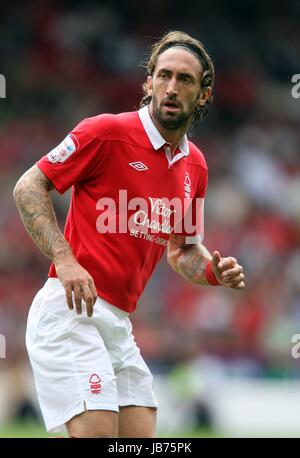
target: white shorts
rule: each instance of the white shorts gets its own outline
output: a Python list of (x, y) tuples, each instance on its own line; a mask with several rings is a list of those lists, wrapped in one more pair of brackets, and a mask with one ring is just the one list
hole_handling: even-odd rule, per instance
[(119, 406), (144, 406), (157, 408), (157, 402), (153, 392), (153, 377), (142, 357), (132, 334), (132, 326), (127, 313), (98, 298), (94, 308), (93, 318), (87, 317), (84, 305), (82, 315), (78, 315), (75, 310), (70, 311), (67, 306), (64, 288), (58, 278), (49, 278), (42, 289), (36, 294), (29, 312), (26, 336), (26, 344), (34, 375), (38, 398), (48, 432), (56, 432), (66, 430), (65, 423), (73, 417), (87, 410), (102, 410), (119, 411)]

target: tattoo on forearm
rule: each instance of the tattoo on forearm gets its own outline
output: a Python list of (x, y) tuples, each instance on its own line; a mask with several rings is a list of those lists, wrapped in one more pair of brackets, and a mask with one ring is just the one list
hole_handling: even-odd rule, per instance
[(192, 248), (192, 249), (182, 254), (180, 262), (180, 271), (184, 277), (188, 280), (192, 282), (200, 282), (203, 278), (205, 268), (204, 261), (203, 257), (199, 251)]
[(207, 263), (211, 258), (211, 256), (207, 249), (202, 244), (188, 245), (185, 242), (182, 238), (177, 239), (173, 235), (168, 247), (168, 260), (173, 269), (180, 274), (187, 280), (192, 283), (199, 284), (207, 284), (205, 276), (205, 268)]
[(58, 226), (51, 200), (48, 192), (50, 188), (47, 189), (43, 180), (36, 178), (33, 179), (25, 174), (19, 187), (17, 185), (14, 193), (15, 200), (25, 227), (27, 231), (40, 250), (48, 257), (53, 260), (54, 254), (54, 250), (61, 251), (70, 249), (68, 244)]

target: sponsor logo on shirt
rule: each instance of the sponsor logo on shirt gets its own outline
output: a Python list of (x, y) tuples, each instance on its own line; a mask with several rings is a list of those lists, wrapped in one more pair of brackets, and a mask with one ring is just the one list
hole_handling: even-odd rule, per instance
[[(156, 199), (149, 197), (151, 205), (151, 218), (148, 217), (148, 213), (143, 210), (137, 211), (134, 216), (134, 222), (136, 226), (142, 226), (147, 229), (167, 234), (171, 234), (173, 230), (172, 226), (170, 224), (170, 218), (173, 213), (177, 213), (175, 209), (171, 210), (169, 207), (167, 202), (160, 198)], [(181, 205), (181, 201), (179, 199), (179, 205)], [(159, 220), (162, 219), (162, 222)]]
[[(162, 244), (165, 244), (165, 240), (173, 233), (189, 235), (194, 236), (195, 233), (203, 234), (203, 218), (204, 220), (203, 208), (204, 198), (196, 198), (192, 201), (191, 196), (182, 198), (176, 197), (170, 199), (163, 197), (158, 198), (154, 197), (148, 197), (148, 199), (140, 197), (135, 197), (128, 200), (128, 195), (127, 190), (120, 189), (117, 201), (109, 197), (102, 197), (97, 201), (96, 208), (100, 213), (96, 220), (96, 231), (102, 234), (109, 233), (114, 234), (118, 233), (123, 234), (128, 232), (132, 235)], [(190, 184), (190, 177), (182, 179), (186, 181), (186, 192), (189, 196)], [(152, 237), (153, 234), (160, 235), (159, 237)]]
[(69, 134), (59, 145), (47, 154), (47, 156), (48, 160), (52, 163), (63, 163), (78, 149), (79, 145), (79, 143), (77, 139), (74, 134)]

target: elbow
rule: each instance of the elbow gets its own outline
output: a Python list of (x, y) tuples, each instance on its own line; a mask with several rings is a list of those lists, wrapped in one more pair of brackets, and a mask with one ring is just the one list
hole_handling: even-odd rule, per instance
[(174, 255), (174, 253), (169, 251), (168, 250), (167, 257), (167, 261), (168, 263), (174, 271), (178, 273), (180, 270), (180, 258), (178, 255)]
[(168, 249), (167, 252), (167, 261), (169, 265), (173, 268), (174, 262), (174, 256), (172, 254), (171, 250)]
[(13, 190), (13, 197), (16, 204), (17, 204), (21, 191), (21, 187), (19, 181), (18, 181), (15, 186)]
[(17, 182), (13, 190), (13, 197), (16, 204), (18, 207), (18, 202), (19, 202), (22, 195), (24, 195), (25, 190), (26, 186), (24, 182), (23, 175)]

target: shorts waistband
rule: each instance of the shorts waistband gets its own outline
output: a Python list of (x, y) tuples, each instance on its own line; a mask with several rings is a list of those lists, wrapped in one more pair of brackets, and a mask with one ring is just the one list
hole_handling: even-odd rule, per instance
[[(121, 309), (116, 306), (111, 304), (101, 297), (99, 295), (97, 301), (102, 306), (110, 310), (111, 311), (120, 318), (125, 318), (129, 316), (129, 313)], [(55, 277), (48, 277), (48, 278), (44, 286), (45, 289), (49, 289), (53, 290), (53, 288), (59, 290), (64, 290), (64, 288), (59, 278)]]

